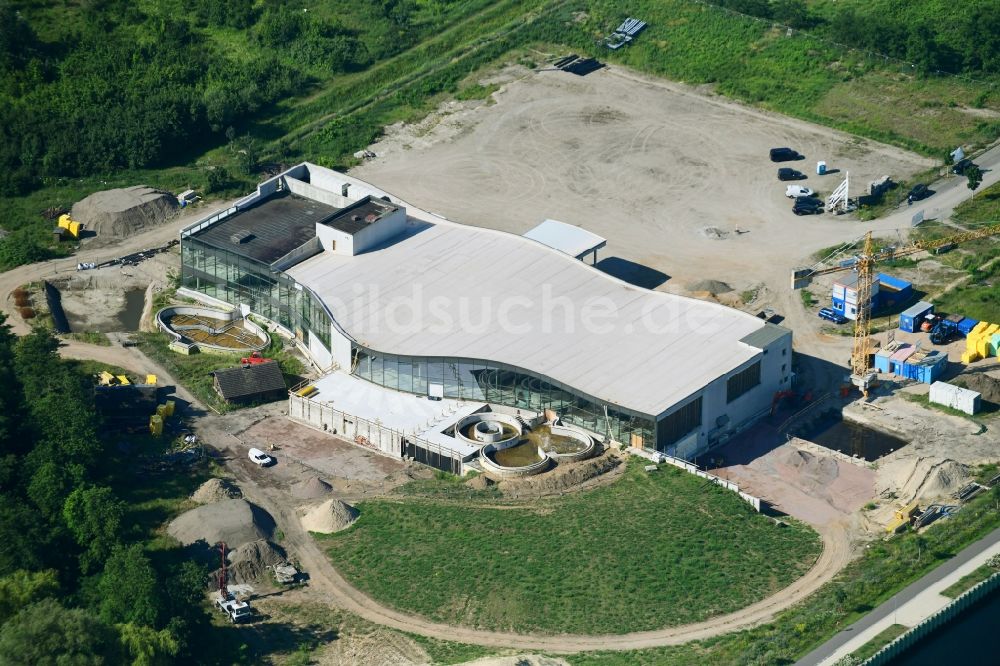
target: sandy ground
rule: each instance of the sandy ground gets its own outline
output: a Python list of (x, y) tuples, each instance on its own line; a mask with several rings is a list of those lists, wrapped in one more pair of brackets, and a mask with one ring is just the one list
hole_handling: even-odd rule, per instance
[[(609, 68), (583, 78), (556, 71), (525, 73), (495, 96), (497, 103), (491, 106), (447, 105), (439, 115), (414, 126), (394, 126), (383, 140), (369, 148), (379, 156), (354, 169), (351, 173), (454, 221), (522, 233), (549, 217), (580, 226), (610, 239), (603, 256), (632, 261), (670, 276), (663, 289), (677, 291), (708, 276), (728, 283), (738, 291), (772, 279), (769, 266), (791, 267), (812, 249), (822, 248), (857, 233), (845, 219), (829, 216), (796, 217), (776, 175), (777, 166), (790, 166), (811, 175), (800, 183), (828, 195), (847, 171), (857, 188), (886, 173), (899, 178), (932, 165), (930, 161), (907, 152), (773, 114), (757, 111), (679, 84), (645, 80), (625, 70)], [(779, 165), (769, 162), (768, 148), (788, 145), (806, 155), (806, 160)], [(815, 162), (821, 158), (841, 174), (815, 176)], [(782, 287), (787, 280), (787, 270), (780, 271)]]

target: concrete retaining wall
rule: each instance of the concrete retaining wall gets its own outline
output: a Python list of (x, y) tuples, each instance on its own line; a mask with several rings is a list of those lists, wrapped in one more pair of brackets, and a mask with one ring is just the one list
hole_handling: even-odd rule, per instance
[(991, 577), (971, 588), (955, 599), (949, 604), (884, 647), (863, 663), (866, 666), (880, 666), (884, 664), (889, 664), (897, 657), (922, 639), (959, 615), (969, 607), (1000, 587), (1000, 573), (995, 573)]
[(573, 462), (583, 460), (592, 456), (595, 451), (596, 446), (593, 438), (582, 430), (572, 426), (558, 426), (554, 425), (549, 427), (554, 434), (575, 439), (586, 445), (583, 450), (576, 452), (561, 454), (552, 452), (547, 455), (561, 462)]
[(248, 319), (243, 319), (244, 328), (250, 332), (258, 339), (258, 343), (243, 349), (234, 349), (218, 345), (207, 344), (203, 342), (185, 341), (182, 331), (189, 328), (205, 331), (214, 334), (218, 332), (206, 326), (197, 325), (180, 329), (174, 329), (168, 322), (169, 318), (176, 315), (201, 316), (209, 317), (232, 323), (242, 318), (237, 310), (220, 310), (206, 307), (182, 305), (163, 307), (155, 316), (157, 327), (173, 339), (173, 342), (196, 348), (200, 351), (240, 355), (252, 351), (262, 351), (270, 345), (270, 337), (261, 327)]
[[(500, 478), (517, 478), (535, 475), (547, 471), (552, 461), (541, 448), (536, 449), (541, 460), (530, 465), (518, 467), (508, 467), (499, 465), (489, 458), (489, 454), (512, 446), (511, 439), (506, 442), (497, 444), (507, 444), (501, 448), (494, 444), (488, 444), (481, 449), (479, 459), (480, 463), (486, 471)], [(512, 443), (516, 444), (519, 440), (515, 439)]]

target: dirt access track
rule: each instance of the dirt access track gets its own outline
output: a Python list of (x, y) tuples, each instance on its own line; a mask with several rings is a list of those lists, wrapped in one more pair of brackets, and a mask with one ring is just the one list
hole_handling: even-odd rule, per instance
[[(820, 526), (824, 549), (815, 565), (802, 577), (776, 594), (731, 614), (716, 617), (703, 622), (619, 635), (557, 635), (496, 632), (438, 623), (382, 605), (353, 586), (338, 572), (320, 546), (302, 527), (295, 509), (304, 502), (290, 496), (289, 489), (297, 481), (317, 473), (318, 469), (311, 467), (311, 447), (302, 448), (290, 443), (299, 459), (289, 459), (283, 447), (275, 454), (279, 461), (274, 467), (262, 469), (250, 464), (246, 457), (248, 448), (275, 437), (274, 422), (278, 410), (277, 405), (266, 407), (259, 421), (249, 411), (221, 416), (211, 415), (199, 420), (196, 429), (202, 441), (223, 453), (227, 471), (233, 475), (246, 497), (269, 512), (285, 535), (282, 544), (310, 575), (310, 588), (316, 601), (332, 604), (376, 624), (411, 633), (440, 639), (500, 648), (566, 653), (600, 650), (627, 650), (680, 644), (753, 627), (769, 621), (779, 612), (804, 599), (834, 577), (853, 556), (847, 531), (842, 523)], [(344, 480), (323, 474), (337, 489), (331, 497), (347, 492), (358, 494), (356, 484), (364, 480), (355, 474), (354, 488), (339, 490)], [(387, 480), (399, 476), (386, 467)], [(367, 453), (356, 448), (340, 453)], [(394, 467), (401, 468), (401, 463), (387, 460)], [(334, 436), (317, 433), (333, 442)], [(325, 466), (329, 461), (324, 457), (319, 461)]]
[[(385, 139), (370, 147), (377, 157), (352, 170), (353, 174), (426, 209), (459, 222), (522, 234), (548, 217), (583, 227), (608, 239), (602, 257), (625, 259), (662, 273), (658, 276), (629, 275), (631, 266), (610, 261), (601, 268), (652, 289), (669, 276), (662, 289), (684, 294), (692, 283), (711, 278), (729, 283), (737, 292), (761, 283), (787, 289), (789, 271), (813, 251), (862, 234), (856, 223), (835, 215), (796, 216), (775, 171), (781, 166), (793, 167), (809, 177), (796, 183), (812, 188), (825, 198), (849, 171), (854, 195), (883, 174), (899, 179), (933, 165), (932, 161), (908, 152), (779, 115), (752, 109), (680, 84), (643, 78), (628, 70), (609, 66), (583, 78), (560, 71), (505, 70), (506, 83), (490, 105), (445, 104), (439, 112), (417, 125), (389, 127)], [(776, 164), (769, 161), (769, 148), (788, 146), (805, 155), (805, 160)], [(818, 159), (841, 173), (816, 176)]]

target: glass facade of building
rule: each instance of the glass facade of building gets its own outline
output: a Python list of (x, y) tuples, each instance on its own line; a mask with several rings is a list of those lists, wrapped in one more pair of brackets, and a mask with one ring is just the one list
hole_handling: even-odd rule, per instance
[[(702, 399), (697, 397), (657, 423), (655, 417), (615, 406), (528, 370), (487, 360), (393, 355), (354, 345), (352, 374), (385, 387), (426, 396), (429, 384), (441, 384), (446, 398), (480, 401), (539, 412), (550, 409), (566, 422), (612, 438), (627, 445), (667, 452), (671, 446), (698, 427), (702, 421)], [(188, 236), (181, 243), (182, 286), (235, 306), (246, 305), (255, 313), (283, 325), (308, 347), (310, 336), (315, 336), (330, 351), (332, 322), (324, 307), (312, 293), (281, 272), (271, 270), (268, 265)]]
[(274, 271), (267, 265), (236, 253), (212, 246), (193, 237), (186, 237), (181, 244), (182, 267), (181, 282), (184, 287), (236, 306), (244, 303), (255, 313), (282, 325), (308, 345), (310, 334), (315, 336), (330, 350), (331, 321), (323, 306), (309, 290), (300, 287), (283, 273)]
[(515, 366), (480, 359), (410, 356), (387, 354), (355, 346), (352, 374), (388, 388), (427, 395), (429, 384), (442, 384), (444, 397), (490, 403), (539, 412), (552, 409), (566, 422), (600, 434), (605, 434), (620, 442), (655, 448), (656, 434), (654, 417), (614, 406), (535, 373)]

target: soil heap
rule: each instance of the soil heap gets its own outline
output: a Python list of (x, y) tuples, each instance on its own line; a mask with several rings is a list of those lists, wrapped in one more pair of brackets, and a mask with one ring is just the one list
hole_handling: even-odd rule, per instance
[(337, 532), (347, 528), (359, 517), (359, 510), (339, 499), (331, 499), (312, 508), (306, 508), (300, 519), (303, 526), (307, 531), (327, 534)]
[(897, 498), (904, 502), (916, 500), (929, 501), (949, 498), (970, 480), (969, 467), (954, 460), (943, 458), (910, 456), (887, 461), (880, 465), (878, 486), (877, 490), (881, 493), (895, 493)]
[(297, 483), (292, 486), (291, 493), (294, 497), (301, 499), (316, 499), (321, 498), (329, 494), (332, 490), (332, 486), (328, 483), (313, 475), (312, 477)]
[(228, 570), (231, 581), (240, 584), (253, 583), (267, 577), (269, 573), (266, 567), (287, 563), (287, 556), (282, 548), (266, 540), (256, 540), (244, 544), (228, 553), (228, 559), (231, 566)]
[(962, 374), (951, 383), (973, 391), (979, 392), (983, 401), (989, 402), (995, 404), (1000, 404), (1000, 380), (982, 372), (972, 372)]
[(267, 512), (243, 499), (227, 499), (198, 507), (180, 515), (169, 524), (168, 532), (186, 546), (202, 540), (211, 546), (224, 541), (228, 547), (235, 549), (249, 542), (264, 539), (269, 539), (275, 531), (274, 519)]
[(237, 499), (242, 497), (242, 492), (239, 487), (234, 484), (230, 481), (224, 479), (212, 478), (201, 485), (192, 495), (192, 499), (200, 504), (206, 504), (231, 499)]
[(141, 185), (125, 188), (114, 189), (94, 193), (73, 205), (71, 215), (72, 219), (85, 223), (87, 229), (102, 237), (119, 238), (126, 238), (158, 225), (171, 216), (177, 209), (177, 198), (170, 193)]

